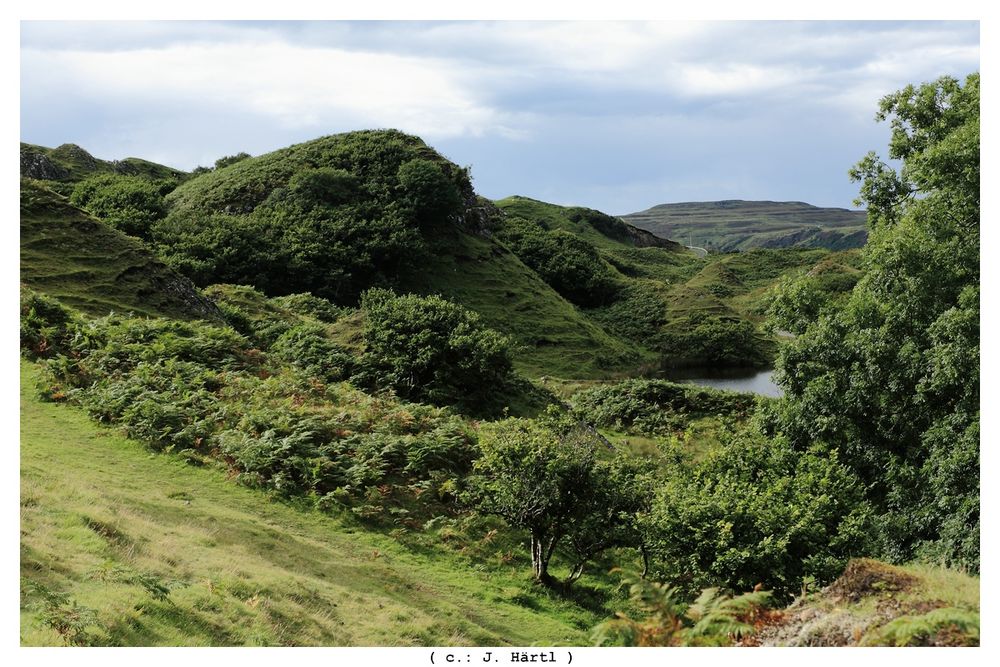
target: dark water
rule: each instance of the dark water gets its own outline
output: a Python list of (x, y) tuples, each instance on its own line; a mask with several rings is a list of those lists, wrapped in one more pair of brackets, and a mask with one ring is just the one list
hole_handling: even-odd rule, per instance
[(662, 376), (666, 379), (679, 382), (691, 383), (718, 389), (743, 392), (749, 392), (771, 397), (780, 397), (783, 393), (781, 388), (772, 381), (773, 369), (725, 369), (701, 368), (668, 369), (663, 371)]

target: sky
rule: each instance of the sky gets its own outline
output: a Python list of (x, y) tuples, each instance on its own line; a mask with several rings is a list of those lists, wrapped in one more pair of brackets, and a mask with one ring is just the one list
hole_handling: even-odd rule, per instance
[(850, 208), (858, 190), (846, 171), (871, 149), (884, 154), (890, 127), (874, 120), (880, 97), (911, 83), (930, 81), (942, 75), (961, 77), (980, 68), (979, 22), (390, 22), (80, 22), (24, 21), (20, 33), (20, 140), (48, 146), (75, 142), (102, 159), (140, 157), (186, 170), (244, 150), (255, 155), (320, 136), (358, 129), (391, 127), (416, 134), (457, 164), (470, 167), (477, 192), (494, 200), (516, 194), (560, 204), (585, 206), (623, 215), (665, 202), (741, 199), (792, 200)]

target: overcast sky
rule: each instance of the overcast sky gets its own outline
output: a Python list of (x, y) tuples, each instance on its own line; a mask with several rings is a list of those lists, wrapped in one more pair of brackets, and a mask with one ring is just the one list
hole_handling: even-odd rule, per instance
[(819, 205), (850, 207), (858, 189), (846, 176), (848, 168), (869, 150), (884, 152), (889, 128), (873, 121), (879, 97), (907, 84), (932, 80), (945, 74), (961, 77), (979, 69), (979, 24), (974, 22), (487, 23), (404, 23), (23, 22), (21, 32), (21, 140), (49, 146), (75, 142), (102, 159), (137, 156), (187, 170), (240, 151), (258, 154), (319, 136), (356, 129), (391, 127), (418, 134), (458, 165), (471, 165), (476, 190), (493, 199), (515, 194), (623, 214), (665, 202), (734, 199), (800, 200)]

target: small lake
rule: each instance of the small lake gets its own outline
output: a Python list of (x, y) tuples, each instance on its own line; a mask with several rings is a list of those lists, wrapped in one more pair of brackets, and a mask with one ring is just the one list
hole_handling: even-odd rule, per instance
[(672, 381), (695, 384), (724, 390), (754, 393), (770, 397), (779, 397), (783, 395), (783, 391), (772, 379), (774, 369), (754, 369), (710, 368), (694, 367), (696, 368), (665, 369), (662, 373), (662, 377)]

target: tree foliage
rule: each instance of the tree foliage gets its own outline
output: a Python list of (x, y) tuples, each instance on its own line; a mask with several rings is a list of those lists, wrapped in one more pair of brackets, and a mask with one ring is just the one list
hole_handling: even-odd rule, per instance
[(878, 119), (893, 118), (889, 157), (903, 162), (897, 172), (870, 153), (851, 174), (862, 181), (861, 199), (869, 208), (872, 231), (864, 256), (867, 270), (844, 305), (820, 316), (781, 355), (778, 370), (788, 398), (775, 424), (801, 448), (819, 440), (837, 448), (870, 488), (869, 497), (879, 510), (882, 556), (901, 561), (920, 556), (977, 570), (979, 557), (979, 75), (971, 75), (962, 83), (947, 76), (929, 84), (908, 87), (882, 99)]
[(497, 234), (498, 238), (509, 246), (521, 260), (540, 275), (545, 282), (567, 299), (578, 305), (588, 307), (604, 305), (613, 299), (619, 287), (610, 269), (593, 245), (573, 234), (563, 230), (547, 230), (534, 223), (518, 217), (509, 217)]
[(472, 190), (467, 172), (439, 157), (418, 139), (395, 131), (368, 131), (327, 137), (257, 157), (248, 157), (190, 180), (169, 196), (170, 214), (152, 230), (160, 253), (168, 263), (200, 284), (227, 283), (252, 285), (273, 296), (306, 291), (342, 304), (355, 304), (361, 292), (370, 287), (392, 284), (402, 269), (415, 265), (425, 253), (428, 232), (456, 220), (463, 204), (462, 193)]
[(672, 471), (658, 491), (650, 513), (643, 521), (646, 543), (654, 562), (653, 573), (692, 594), (706, 586), (722, 586), (735, 590), (749, 590), (761, 584), (783, 600), (800, 590), (806, 577), (825, 584), (839, 575), (850, 556), (863, 552), (867, 545), (868, 509), (864, 501), (863, 488), (849, 468), (839, 461), (836, 453), (818, 449), (799, 453), (781, 438), (769, 440), (747, 431), (694, 467), (679, 466)]

